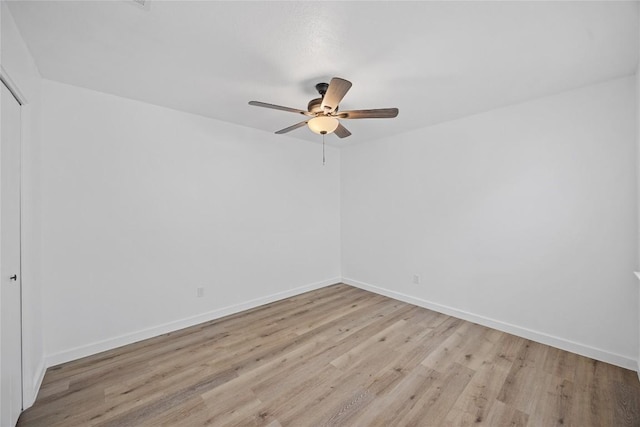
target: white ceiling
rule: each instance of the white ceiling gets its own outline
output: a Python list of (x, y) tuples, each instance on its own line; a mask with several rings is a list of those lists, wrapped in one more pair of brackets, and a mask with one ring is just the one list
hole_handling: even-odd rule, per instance
[[(8, 5), (43, 77), (272, 132), (302, 120), (299, 115), (249, 106), (247, 101), (256, 100), (302, 109), (317, 95), (313, 85), (337, 75), (354, 83), (341, 105), (342, 110), (368, 108), (399, 107), (399, 118), (343, 121), (353, 135), (343, 141), (332, 135), (329, 139), (338, 145), (387, 136), (538, 97), (634, 73), (638, 62), (638, 4), (634, 2), (297, 2), (218, 2), (152, 1), (147, 11), (128, 1), (89, 2), (15, 1)], [(315, 141), (321, 138), (303, 127), (285, 136)]]

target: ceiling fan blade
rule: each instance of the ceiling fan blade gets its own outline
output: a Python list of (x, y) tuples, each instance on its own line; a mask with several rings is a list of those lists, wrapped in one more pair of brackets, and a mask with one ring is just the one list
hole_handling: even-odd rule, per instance
[(275, 132), (277, 134), (283, 134), (291, 131), (304, 126), (307, 124), (307, 121), (303, 121), (288, 127)]
[(249, 105), (267, 108), (279, 110), (296, 113), (309, 116), (313, 116), (314, 114), (307, 111), (277, 105), (256, 101), (251, 101), (250, 100)]
[(339, 124), (337, 128), (336, 128), (334, 132), (339, 138), (343, 138), (347, 137), (351, 135), (351, 132), (345, 128), (342, 124)]
[(352, 83), (346, 80), (340, 78), (334, 77), (331, 81), (327, 90), (323, 98), (321, 106), (323, 110), (335, 111), (341, 101), (351, 87)]
[(386, 108), (382, 109), (357, 110), (345, 111), (341, 111), (335, 116), (342, 119), (353, 119), (376, 118), (393, 118), (397, 116), (400, 111), (396, 108)]

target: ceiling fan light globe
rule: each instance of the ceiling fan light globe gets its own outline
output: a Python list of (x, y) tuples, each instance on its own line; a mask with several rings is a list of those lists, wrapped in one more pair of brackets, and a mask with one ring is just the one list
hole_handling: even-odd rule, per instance
[(338, 126), (339, 122), (336, 118), (325, 116), (318, 116), (308, 121), (308, 126), (311, 131), (317, 134), (321, 134), (324, 133), (328, 134), (333, 133)]

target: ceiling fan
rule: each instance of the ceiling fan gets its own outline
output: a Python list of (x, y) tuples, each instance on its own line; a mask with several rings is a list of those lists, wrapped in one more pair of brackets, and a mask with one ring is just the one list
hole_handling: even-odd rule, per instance
[(277, 134), (283, 134), (307, 125), (312, 132), (323, 135), (334, 133), (340, 138), (348, 137), (352, 134), (340, 123), (339, 119), (391, 118), (397, 117), (399, 110), (395, 108), (390, 108), (361, 110), (339, 111), (338, 107), (343, 98), (351, 87), (353, 83), (341, 78), (335, 77), (328, 83), (318, 83), (315, 87), (321, 97), (313, 99), (308, 103), (307, 111), (256, 101), (250, 101), (249, 105), (286, 111), (303, 115), (309, 117), (305, 120), (275, 132)]

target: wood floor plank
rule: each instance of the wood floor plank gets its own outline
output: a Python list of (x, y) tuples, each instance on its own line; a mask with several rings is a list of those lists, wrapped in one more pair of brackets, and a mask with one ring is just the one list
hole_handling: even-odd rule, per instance
[[(536, 427), (536, 424), (529, 424), (528, 419), (529, 415), (522, 412), (511, 406), (499, 401), (495, 401), (487, 417), (486, 424), (487, 426), (496, 427), (523, 427), (531, 425), (531, 427)], [(578, 425), (574, 426), (578, 427)]]
[(325, 364), (320, 370), (316, 370), (312, 375), (294, 375), (300, 372), (295, 372), (286, 377), (292, 381), (287, 385), (278, 383), (276, 387), (255, 392), (264, 403), (263, 408), (254, 414), (269, 422), (276, 420), (284, 425), (289, 425), (286, 420), (294, 420), (301, 425), (310, 423), (309, 411), (314, 408), (323, 406), (323, 402), (327, 395), (335, 390), (336, 384), (340, 383), (343, 373), (336, 368), (329, 364)]
[(421, 404), (420, 399), (415, 398), (421, 396), (431, 387), (435, 385), (437, 380), (441, 375), (437, 372), (424, 366), (418, 366), (405, 376), (403, 380), (397, 383), (394, 388), (380, 398), (372, 408), (359, 416), (355, 421), (355, 425), (378, 425), (383, 426), (390, 425), (399, 420), (414, 408), (414, 406)]
[(497, 400), (498, 396), (507, 377), (509, 375), (511, 363), (507, 362), (496, 353), (494, 359), (485, 363), (482, 368), (477, 370), (468, 384), (459, 396), (445, 420), (445, 424), (450, 425), (492, 425), (487, 423), (489, 413), (493, 405)]
[(455, 403), (458, 397), (466, 387), (474, 374), (474, 371), (456, 363), (452, 363), (440, 371), (441, 375), (427, 390), (415, 398), (419, 400), (416, 405), (412, 407), (404, 417), (400, 418), (399, 424), (417, 426), (423, 425), (428, 426), (441, 426)]
[(615, 381), (613, 389), (614, 395), (614, 402), (615, 406), (613, 420), (615, 426), (627, 426), (640, 425), (640, 400), (637, 393), (637, 388), (630, 385), (628, 381)]
[(548, 348), (548, 346), (526, 340), (521, 347), (502, 388), (497, 399), (502, 402), (516, 408), (524, 413), (529, 414), (534, 409), (538, 399), (544, 395), (544, 387), (548, 374), (542, 369)]
[(243, 426), (296, 427), (330, 425), (351, 426), (390, 425), (443, 426), (640, 426), (640, 385), (636, 373), (346, 285), (338, 284), (78, 360), (48, 369), (35, 405), (22, 414), (17, 425), (24, 426)]

